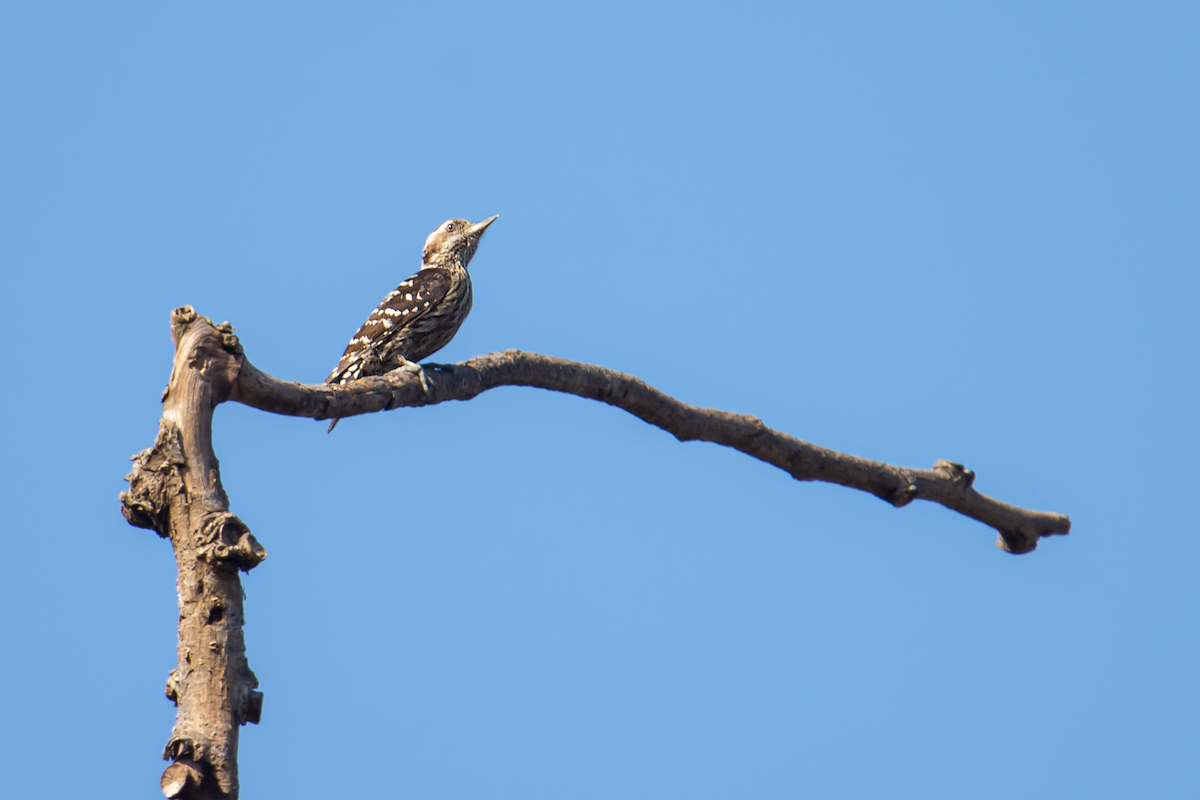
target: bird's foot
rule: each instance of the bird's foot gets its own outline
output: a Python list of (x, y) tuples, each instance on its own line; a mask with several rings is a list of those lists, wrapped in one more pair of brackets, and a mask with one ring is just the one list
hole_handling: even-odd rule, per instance
[(419, 364), (405, 360), (400, 366), (390, 371), (389, 374), (400, 373), (413, 374), (417, 375), (426, 394), (429, 394), (429, 388), (423, 367)]

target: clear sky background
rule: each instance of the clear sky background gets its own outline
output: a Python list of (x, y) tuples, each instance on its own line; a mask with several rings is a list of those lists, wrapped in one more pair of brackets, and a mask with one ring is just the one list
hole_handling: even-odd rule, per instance
[(474, 260), (475, 311), (439, 362), (513, 347), (622, 369), (690, 403), (743, 412), (819, 445), (910, 467), (950, 458), (978, 471), (979, 490), (1017, 505), (1071, 514), (1075, 530), (1020, 558), (997, 550), (991, 529), (927, 502), (897, 510), (864, 493), (792, 479), (729, 449), (676, 440), (618, 410), (569, 396), (509, 387), (471, 401), (350, 419), (336, 430), (227, 403), (216, 414), (216, 446), (232, 505), (271, 554), (245, 581), (248, 654), (266, 697), (262, 725), (242, 729), (243, 797), (568, 798), (1105, 798), (1197, 796), (1198, 726), (1197, 345), (1200, 337), (1200, 6), (1194, 3), (391, 4), (206, 3), (6, 3), (0, 14), (0, 329), (3, 333), (4, 656), (0, 661), (0, 770), (7, 796), (154, 798), (174, 711), (162, 689), (175, 660), (175, 571), (169, 544), (124, 522), (117, 503), (130, 455), (152, 444), (170, 364), (169, 310), (183, 304), (235, 325), (253, 363), (280, 378), (319, 382), (377, 301), (418, 266), (422, 239), (445, 218), (499, 215)]

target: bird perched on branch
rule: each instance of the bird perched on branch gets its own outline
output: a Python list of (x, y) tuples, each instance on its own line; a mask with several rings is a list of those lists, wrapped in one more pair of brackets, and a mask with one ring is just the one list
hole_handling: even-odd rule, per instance
[[(428, 392), (424, 370), (417, 362), (443, 348), (456, 334), (472, 308), (472, 287), (467, 267), (485, 230), (497, 219), (497, 215), (478, 223), (457, 219), (446, 221), (427, 237), (422, 254), (422, 263), (418, 272), (399, 284), (368, 317), (350, 341), (336, 367), (324, 382), (328, 384), (346, 384), (359, 378), (399, 371), (417, 374)], [(334, 418), (329, 426), (330, 433), (339, 420)]]

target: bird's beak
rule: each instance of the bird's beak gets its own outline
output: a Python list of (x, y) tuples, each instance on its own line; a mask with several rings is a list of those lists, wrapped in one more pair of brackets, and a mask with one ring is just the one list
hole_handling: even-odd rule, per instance
[(473, 224), (468, 231), (469, 235), (474, 236), (478, 236), (497, 219), (499, 215), (495, 215), (481, 222)]

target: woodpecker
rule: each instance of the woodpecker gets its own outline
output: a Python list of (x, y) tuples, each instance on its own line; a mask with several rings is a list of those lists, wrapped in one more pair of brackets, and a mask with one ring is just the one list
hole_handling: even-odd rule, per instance
[[(360, 378), (396, 371), (416, 373), (428, 391), (423, 369), (416, 362), (440, 350), (455, 336), (472, 308), (472, 287), (467, 267), (485, 230), (497, 219), (496, 215), (478, 223), (457, 219), (448, 220), (432, 232), (425, 241), (420, 270), (388, 293), (357, 331), (325, 383), (343, 385)], [(331, 432), (339, 420), (334, 418), (327, 429)]]

